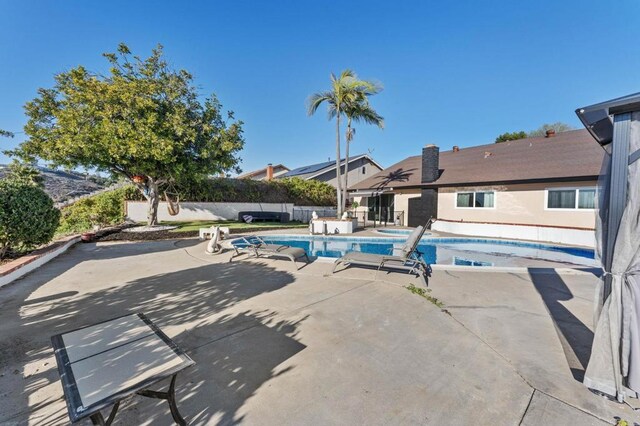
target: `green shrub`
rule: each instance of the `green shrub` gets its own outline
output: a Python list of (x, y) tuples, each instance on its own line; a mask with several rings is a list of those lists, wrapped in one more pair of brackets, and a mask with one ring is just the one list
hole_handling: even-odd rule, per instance
[(4, 257), (9, 251), (22, 252), (46, 243), (51, 240), (58, 225), (60, 216), (60, 211), (54, 207), (53, 201), (42, 189), (31, 183), (12, 179), (1, 179), (0, 184), (0, 258)]
[(120, 224), (125, 220), (125, 216), (124, 203), (125, 199), (135, 196), (139, 191), (131, 185), (120, 188), (82, 199), (69, 206), (63, 208), (59, 227), (56, 232), (61, 235), (84, 232), (90, 230), (95, 226), (103, 227)]
[[(257, 181), (249, 179), (216, 178), (193, 180), (182, 182), (176, 185), (176, 190), (179, 194), (181, 201), (202, 202), (234, 202), (293, 203), (297, 205), (330, 206), (336, 206), (336, 192), (334, 187), (326, 183), (313, 180), (305, 180), (298, 178), (287, 178), (268, 181)], [(131, 186), (126, 195), (126, 200), (145, 200), (136, 188)]]
[(294, 177), (295, 178), (285, 178), (273, 181), (273, 182), (284, 186), (289, 195), (289, 199), (296, 205), (329, 206), (336, 206), (336, 189), (327, 183), (315, 180), (306, 180)]

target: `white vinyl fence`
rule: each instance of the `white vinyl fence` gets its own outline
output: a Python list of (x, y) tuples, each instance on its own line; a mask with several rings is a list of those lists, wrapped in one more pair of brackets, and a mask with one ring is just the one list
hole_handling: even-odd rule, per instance
[(293, 211), (292, 220), (301, 222), (305, 223), (309, 223), (311, 219), (313, 211), (315, 211), (319, 217), (336, 217), (337, 213), (337, 209), (323, 206), (294, 206)]
[[(169, 215), (166, 202), (159, 202), (158, 219), (161, 221), (192, 221), (207, 220), (211, 221), (216, 220), (238, 220), (238, 212), (253, 211), (286, 212), (293, 218), (294, 205), (291, 203), (225, 203), (203, 202), (179, 202), (180, 210), (178, 215), (174, 216)], [(142, 222), (146, 221), (147, 213), (147, 201), (126, 201), (126, 215), (128, 219), (137, 222)]]

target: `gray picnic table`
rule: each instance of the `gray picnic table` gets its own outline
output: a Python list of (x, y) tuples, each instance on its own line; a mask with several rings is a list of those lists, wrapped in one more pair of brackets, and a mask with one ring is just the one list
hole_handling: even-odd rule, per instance
[[(176, 406), (175, 391), (176, 377), (179, 372), (194, 364), (194, 361), (141, 312), (124, 316), (57, 335), (51, 337), (69, 415), (72, 424), (88, 416), (96, 425), (110, 425), (114, 419), (121, 401), (126, 398), (135, 394), (146, 397), (163, 399), (168, 401), (173, 419), (179, 425), (186, 425)], [(158, 382), (170, 377), (171, 381), (168, 390), (163, 392), (147, 389)], [(99, 411), (113, 405), (113, 407), (106, 421)]]

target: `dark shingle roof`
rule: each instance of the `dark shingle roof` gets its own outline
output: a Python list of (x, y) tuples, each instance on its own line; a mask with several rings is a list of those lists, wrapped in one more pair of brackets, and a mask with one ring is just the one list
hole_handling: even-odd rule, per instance
[(603, 150), (585, 129), (559, 133), (553, 137), (537, 137), (460, 149), (458, 152), (448, 151), (440, 152), (440, 177), (432, 184), (421, 184), (421, 155), (412, 156), (364, 180), (353, 185), (351, 189), (456, 186), (479, 184), (536, 181), (561, 180), (595, 178), (599, 175), (604, 154)]

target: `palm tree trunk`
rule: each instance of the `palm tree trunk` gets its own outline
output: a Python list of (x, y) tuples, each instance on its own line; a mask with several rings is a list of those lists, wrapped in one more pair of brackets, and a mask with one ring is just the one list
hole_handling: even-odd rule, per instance
[(337, 219), (341, 218), (342, 214), (343, 205), (342, 204), (342, 190), (340, 153), (340, 111), (338, 107), (336, 118), (336, 164), (337, 198)]
[(349, 162), (349, 152), (350, 140), (352, 136), (351, 133), (351, 119), (349, 116), (347, 124), (347, 133), (345, 151), (345, 172), (344, 177), (342, 205), (342, 210), (345, 211), (348, 198), (348, 184)]

